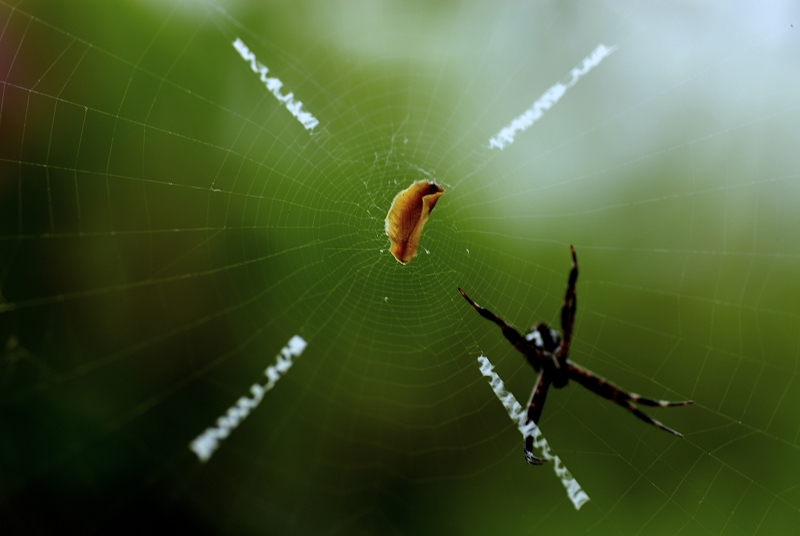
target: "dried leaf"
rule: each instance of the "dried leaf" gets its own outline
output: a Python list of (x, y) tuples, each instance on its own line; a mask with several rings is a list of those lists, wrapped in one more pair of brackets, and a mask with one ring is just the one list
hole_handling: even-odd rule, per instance
[(433, 182), (422, 180), (415, 183), (395, 196), (385, 222), (385, 231), (391, 242), (390, 251), (399, 262), (406, 264), (415, 256), (422, 230), (438, 200), (444, 194), (444, 189)]

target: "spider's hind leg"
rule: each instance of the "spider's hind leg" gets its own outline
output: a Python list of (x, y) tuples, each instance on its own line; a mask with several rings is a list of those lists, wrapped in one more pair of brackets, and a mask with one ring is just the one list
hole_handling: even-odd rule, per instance
[(487, 309), (477, 304), (459, 287), (458, 290), (465, 299), (482, 317), (491, 321), (500, 327), (505, 338), (519, 351), (528, 358), (529, 343), (516, 329), (509, 325), (502, 319)]
[(563, 340), (560, 348), (556, 357), (563, 363), (567, 358), (569, 353), (577, 305), (576, 286), (578, 275), (578, 262), (574, 247), (570, 246), (573, 263), (568, 279), (568, 283), (561, 309), (561, 325), (563, 336)]

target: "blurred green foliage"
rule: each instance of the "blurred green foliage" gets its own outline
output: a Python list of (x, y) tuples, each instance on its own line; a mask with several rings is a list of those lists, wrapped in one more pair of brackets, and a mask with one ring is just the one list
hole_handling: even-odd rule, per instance
[[(670, 534), (787, 533), (798, 525), (798, 298), (799, 180), (796, 34), (778, 10), (755, 20), (747, 7), (627, 6), (393, 2), (36, 2), (1, 5), (0, 224), (0, 525), (13, 533), (85, 532), (124, 533), (155, 527), (201, 533), (521, 533)], [(525, 401), (535, 376), (497, 331), (462, 302), (457, 286), (522, 330), (540, 319), (556, 325), (569, 265), (569, 243), (581, 259), (574, 360), (628, 389), (654, 397), (695, 399), (695, 407), (651, 412), (687, 437), (677, 441), (574, 385), (551, 392), (541, 424), (546, 437), (593, 500), (576, 513), (550, 469), (525, 465), (518, 435), (479, 372), (475, 358), (485, 352), (518, 399)], [(206, 465), (199, 464), (187, 445), (250, 388), (295, 333), (307, 338), (310, 348)], [(446, 190), (424, 232), (418, 257), (403, 267), (390, 256), (382, 222), (396, 192), (421, 178), (435, 178)], [(620, 47), (503, 152), (489, 150), (487, 141), (601, 42)], [(310, 135), (265, 89), (230, 44), (239, 36), (322, 124)]]

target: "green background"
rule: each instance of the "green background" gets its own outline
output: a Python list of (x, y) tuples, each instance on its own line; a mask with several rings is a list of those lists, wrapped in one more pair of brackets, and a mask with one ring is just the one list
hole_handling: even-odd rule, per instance
[[(762, 6), (668, 3), (319, 2), (2, 2), (0, 6), (0, 523), (3, 533), (136, 532), (158, 527), (197, 533), (378, 534), (781, 534), (800, 527), (800, 209), (800, 11), (790, 1)], [(695, 406), (649, 412), (686, 436), (675, 439), (575, 385), (551, 391), (540, 425), (550, 444), (592, 499), (575, 512), (550, 466), (534, 468), (523, 461), (519, 435), (478, 370), (477, 355), (488, 355), (508, 387), (524, 404), (536, 375), (498, 332), (459, 297), (456, 286), (522, 330), (540, 319), (555, 325), (570, 264), (569, 245), (575, 244), (581, 266), (573, 360), (626, 388), (655, 398), (694, 399)], [(308, 340), (308, 350), (206, 464), (200, 464), (187, 445), (251, 387), (295, 333)], [(417, 258), (404, 267), (390, 257), (382, 222), (396, 192), (422, 178), (433, 178), (446, 189), (425, 229)], [(601, 44), (619, 47), (504, 151), (489, 149), (487, 141)], [(231, 45), (238, 36), (321, 124), (310, 135), (265, 88)]]

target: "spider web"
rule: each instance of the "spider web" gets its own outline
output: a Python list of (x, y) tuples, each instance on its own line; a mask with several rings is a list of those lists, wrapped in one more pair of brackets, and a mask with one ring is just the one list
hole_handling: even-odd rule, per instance
[[(10, 532), (121, 532), (151, 526), (207, 533), (461, 533), (728, 534), (785, 533), (800, 524), (800, 311), (800, 206), (798, 11), (793, 4), (698, 6), (679, 5), (368, 2), (253, 5), (234, 2), (68, 3), (0, 2), (0, 523)], [(521, 330), (540, 319), (556, 326), (570, 261), (569, 244), (575, 244), (581, 270), (572, 360), (628, 389), (656, 398), (695, 400), (692, 407), (649, 411), (685, 436), (674, 439), (574, 384), (550, 393), (539, 427), (592, 500), (576, 512), (550, 469), (525, 464), (519, 433), (480, 372), (476, 357), (487, 354), (508, 389), (524, 402), (536, 376), (493, 326), (478, 316), (458, 294), (457, 286)], [(382, 224), (395, 193), (419, 179), (434, 179), (447, 190), (424, 229), (417, 257), (404, 267), (390, 256)], [(309, 345), (206, 463), (200, 463), (188, 445), (252, 388), (294, 335)], [(501, 151), (489, 141), (600, 45), (616, 48)], [(308, 130), (232, 46), (237, 37), (319, 124)]]

